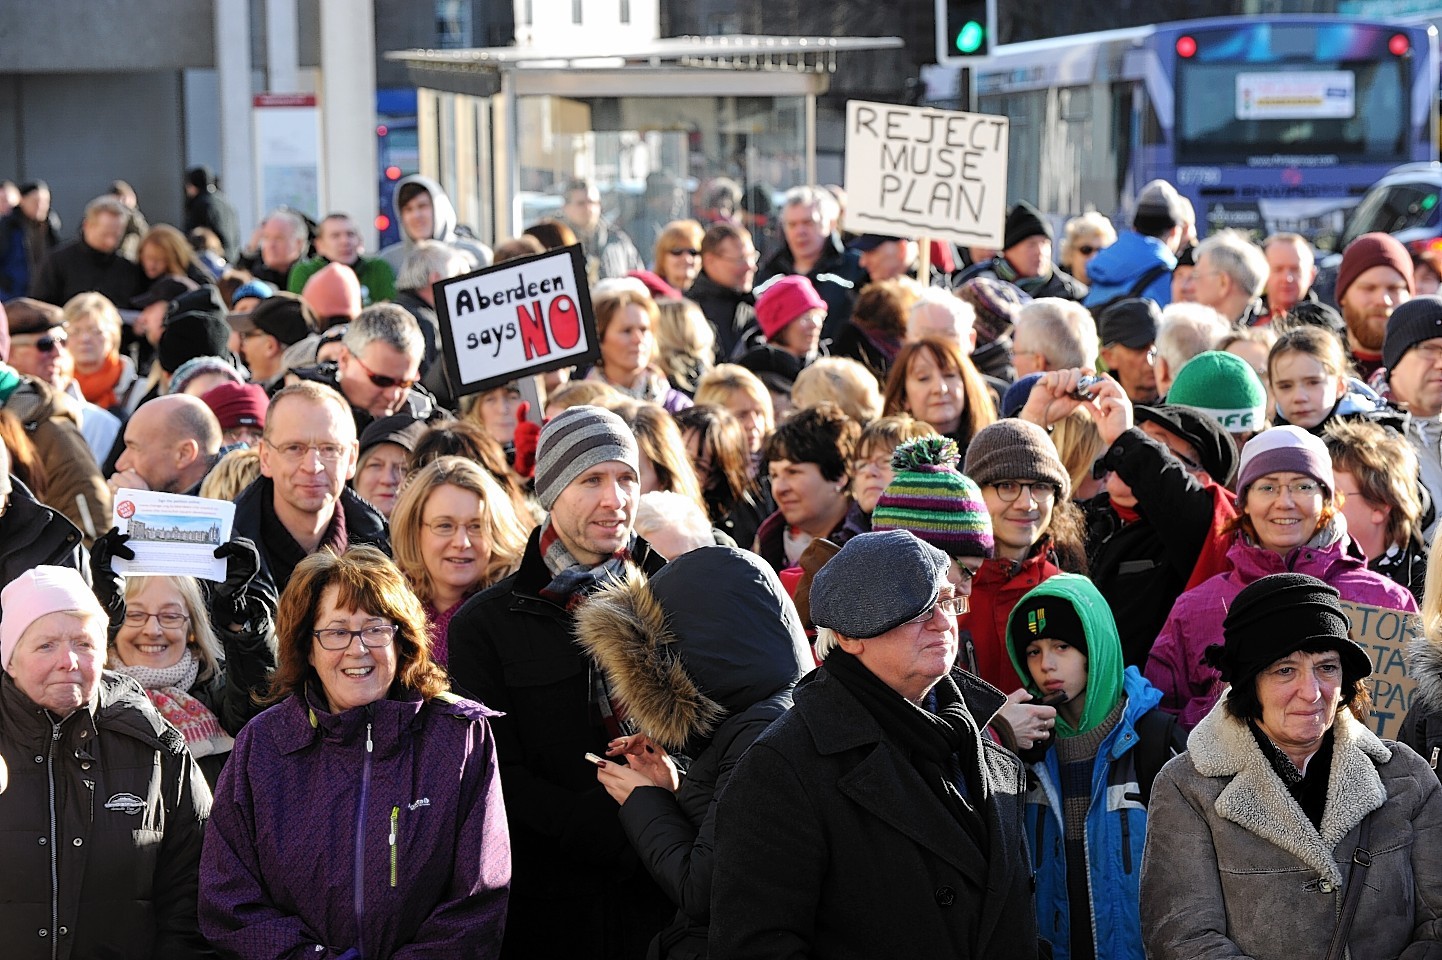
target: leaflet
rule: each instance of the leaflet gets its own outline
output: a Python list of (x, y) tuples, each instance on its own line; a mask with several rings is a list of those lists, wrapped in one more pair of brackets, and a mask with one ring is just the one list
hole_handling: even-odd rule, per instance
[(113, 570), (124, 576), (163, 575), (192, 576), (219, 582), (225, 579), (227, 562), (214, 556), (215, 549), (231, 539), (235, 507), (234, 502), (120, 487), (115, 493), (113, 524), (130, 537), (127, 545), (135, 552), (135, 560), (113, 557)]

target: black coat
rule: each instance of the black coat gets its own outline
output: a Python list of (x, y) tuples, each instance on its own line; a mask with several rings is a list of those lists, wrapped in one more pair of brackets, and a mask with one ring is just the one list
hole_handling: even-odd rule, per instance
[[(827, 305), (827, 314), (823, 325), (822, 340), (833, 340), (841, 333), (851, 316), (857, 291), (854, 281), (854, 265), (848, 262), (847, 254), (839, 235), (834, 233), (825, 241), (819, 260), (806, 275)], [(760, 289), (768, 281), (777, 276), (796, 274), (794, 259), (788, 245), (784, 242), (761, 267), (753, 281), (753, 290)]]
[(187, 233), (198, 227), (207, 228), (214, 232), (221, 241), (224, 259), (232, 263), (240, 251), (240, 233), (236, 211), (224, 195), (214, 188), (198, 192), (196, 196), (188, 200), (185, 207), (184, 228)]
[(90, 572), (79, 530), (59, 512), (39, 502), (24, 484), (12, 477), (12, 491), (7, 508), (0, 520), (0, 584), (8, 584), (26, 571), (40, 565), (71, 567), (77, 570), (89, 582)]
[[(919, 775), (902, 745), (891, 738), (855, 697), (822, 666), (796, 687), (794, 708), (769, 728), (744, 756), (718, 803), (710, 946), (712, 960), (805, 958), (1036, 958), (1038, 946), (1030, 866), (1023, 830), (1024, 776), (1018, 758), (978, 733), (987, 851), (981, 850)], [(956, 670), (952, 674), (977, 725), (985, 726), (1005, 700), (998, 690)]]
[[(492, 720), (510, 829), (513, 877), (503, 957), (529, 960), (536, 957), (640, 958), (649, 942), (672, 916), (672, 907), (640, 863), (621, 828), (618, 807), (595, 779), (595, 768), (583, 758), (586, 751), (602, 755), (610, 738), (592, 698), (595, 667), (574, 641), (572, 616), (539, 594), (552, 578), (540, 554), (538, 529), (532, 533), (518, 571), (467, 601), (450, 622), (449, 670), (459, 691), (504, 714)], [(634, 559), (647, 574), (660, 568), (665, 561), (639, 538)]]
[(762, 339), (754, 308), (754, 297), (748, 292), (741, 292), (718, 284), (702, 271), (686, 292), (686, 297), (696, 303), (715, 331), (716, 339), (714, 354), (716, 364), (731, 362), (752, 347), (760, 344)]
[(103, 253), (91, 247), (80, 238), (54, 249), (42, 264), (37, 275), (31, 278), (31, 297), (61, 306), (78, 293), (96, 291), (106, 296), (120, 309), (131, 309), (132, 300), (148, 288), (149, 282), (139, 266), (116, 253)]

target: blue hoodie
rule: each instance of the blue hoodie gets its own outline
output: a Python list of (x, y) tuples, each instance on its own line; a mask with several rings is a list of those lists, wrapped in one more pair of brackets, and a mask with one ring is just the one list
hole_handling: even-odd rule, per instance
[(1083, 303), (1090, 307), (1130, 294), (1133, 286), (1150, 270), (1160, 264), (1167, 268), (1141, 292), (1140, 296), (1153, 300), (1162, 308), (1171, 303), (1171, 271), (1175, 268), (1176, 258), (1160, 239), (1143, 236), (1133, 231), (1126, 231), (1119, 236), (1117, 241), (1097, 254), (1086, 266), (1090, 289)]

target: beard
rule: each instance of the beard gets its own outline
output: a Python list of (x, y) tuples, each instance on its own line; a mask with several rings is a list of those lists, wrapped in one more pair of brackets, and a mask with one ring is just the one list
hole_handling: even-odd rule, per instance
[(1387, 317), (1368, 314), (1358, 314), (1351, 310), (1344, 308), (1343, 313), (1344, 322), (1351, 340), (1359, 347), (1365, 350), (1376, 353), (1383, 349)]

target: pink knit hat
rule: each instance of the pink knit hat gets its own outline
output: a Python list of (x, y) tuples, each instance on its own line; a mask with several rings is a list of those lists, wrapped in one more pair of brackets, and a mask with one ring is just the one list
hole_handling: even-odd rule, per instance
[(758, 323), (767, 341), (772, 339), (789, 324), (811, 310), (827, 310), (827, 305), (808, 278), (797, 275), (789, 275), (780, 278), (769, 284), (758, 298), (755, 306)]
[(38, 619), (55, 612), (78, 611), (105, 619), (106, 615), (95, 595), (75, 568), (41, 565), (26, 571), (0, 590), (0, 607), (4, 608), (0, 621), (0, 666), (8, 667), (21, 635)]

